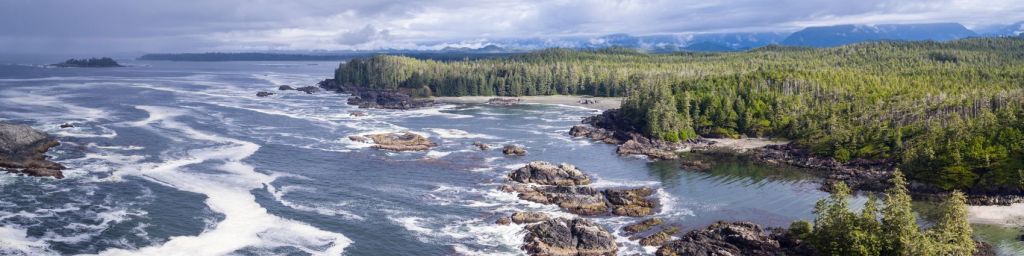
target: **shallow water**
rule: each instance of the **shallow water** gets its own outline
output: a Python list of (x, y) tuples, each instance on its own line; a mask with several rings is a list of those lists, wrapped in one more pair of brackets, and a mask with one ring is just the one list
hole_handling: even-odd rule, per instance
[[(308, 86), (330, 75), (337, 62), (306, 62), (136, 62), (133, 67), (110, 69), (55, 69), (26, 66), (0, 66), (0, 118), (9, 122), (25, 123), (58, 136), (63, 143), (49, 155), (69, 167), (64, 180), (0, 175), (0, 254), (205, 255), (235, 254), (242, 255), (314, 254), (383, 255), (520, 254), (521, 225), (500, 226), (493, 224), (498, 217), (521, 210), (545, 211), (567, 216), (555, 207), (526, 202), (496, 190), (507, 171), (533, 160), (572, 163), (595, 178), (597, 187), (654, 186), (663, 205), (656, 215), (687, 229), (699, 228), (717, 220), (747, 220), (769, 226), (784, 226), (796, 219), (811, 219), (814, 202), (827, 194), (818, 190), (817, 178), (802, 171), (768, 167), (733, 157), (715, 158), (714, 169), (704, 172), (680, 170), (674, 161), (651, 162), (640, 157), (618, 157), (613, 146), (567, 136), (568, 128), (597, 111), (572, 107), (534, 104), (509, 107), (478, 105), (450, 105), (411, 111), (367, 110), (369, 117), (350, 117), (353, 107), (344, 104), (346, 95), (323, 92), (311, 95), (295, 91), (276, 91), (277, 85)], [(401, 153), (378, 151), (348, 140), (349, 135), (406, 130), (421, 133), (440, 145), (427, 152)], [(497, 146), (509, 143), (525, 144), (530, 153), (524, 157), (504, 157), (499, 150), (478, 151), (471, 144), (477, 140)], [(627, 217), (596, 217), (596, 221), (620, 234), (620, 228), (639, 219)], [(654, 252), (620, 236), (621, 254)], [(254, 96), (260, 90), (278, 93), (265, 99)], [(57, 128), (65, 122), (74, 123), (74, 129)], [(851, 204), (858, 205), (864, 200), (858, 197)]]

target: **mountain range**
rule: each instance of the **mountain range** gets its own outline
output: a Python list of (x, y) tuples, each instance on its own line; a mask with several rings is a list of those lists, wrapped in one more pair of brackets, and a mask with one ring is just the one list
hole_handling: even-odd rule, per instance
[(887, 24), (872, 25), (856, 24), (808, 27), (792, 33), (782, 32), (726, 33), (701, 33), (634, 36), (626, 34), (615, 34), (593, 37), (568, 37), (549, 39), (532, 38), (524, 39), (508, 39), (491, 41), (488, 46), (510, 49), (526, 50), (555, 47), (586, 49), (606, 48), (612, 46), (643, 49), (653, 52), (696, 51), (740, 51), (775, 44), (791, 46), (832, 47), (861, 42), (888, 40), (901, 41), (946, 41), (979, 36), (1016, 36), (1024, 33), (1024, 21), (1008, 25), (989, 26), (980, 31), (973, 31), (958, 23)]

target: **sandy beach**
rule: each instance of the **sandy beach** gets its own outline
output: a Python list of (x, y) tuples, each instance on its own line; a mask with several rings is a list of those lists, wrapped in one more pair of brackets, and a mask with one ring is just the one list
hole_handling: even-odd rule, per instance
[[(527, 96), (515, 97), (521, 100), (521, 103), (544, 104), (556, 104), (574, 106), (602, 110), (618, 108), (621, 105), (622, 97), (593, 97), (587, 99), (596, 100), (596, 103), (584, 104), (580, 103), (581, 96), (557, 95), (550, 96)], [(432, 97), (433, 100), (444, 103), (485, 103), (495, 96), (464, 96), (460, 97)]]
[(968, 209), (970, 222), (975, 223), (999, 225), (1017, 227), (1024, 227), (1024, 204), (1013, 204), (1009, 206), (969, 206)]

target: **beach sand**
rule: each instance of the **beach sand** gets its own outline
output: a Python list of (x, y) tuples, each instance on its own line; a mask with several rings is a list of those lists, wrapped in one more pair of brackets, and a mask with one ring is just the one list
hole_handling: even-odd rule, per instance
[[(527, 96), (515, 97), (521, 99), (521, 103), (546, 104), (554, 104), (574, 106), (602, 110), (618, 108), (621, 105), (622, 97), (593, 97), (588, 99), (596, 100), (598, 103), (586, 104), (579, 103), (581, 96), (557, 95), (550, 96)], [(490, 99), (496, 96), (463, 96), (461, 97), (432, 97), (433, 100), (444, 103), (485, 103)]]
[(1018, 227), (1024, 227), (1024, 204), (1013, 204), (1009, 206), (968, 206), (969, 218), (971, 223), (989, 224)]

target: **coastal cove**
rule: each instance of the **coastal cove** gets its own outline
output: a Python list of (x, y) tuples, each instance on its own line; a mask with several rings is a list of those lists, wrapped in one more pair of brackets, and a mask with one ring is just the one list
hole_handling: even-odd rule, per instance
[[(505, 106), (486, 104), (487, 98), (436, 98), (438, 105), (408, 110), (361, 108), (346, 104), (350, 94), (277, 90), (282, 84), (297, 88), (313, 85), (332, 73), (337, 62), (234, 62), (212, 63), (135, 61), (116, 69), (48, 69), (29, 66), (0, 66), (1, 121), (26, 124), (55, 136), (61, 144), (46, 154), (65, 167), (63, 180), (2, 174), (0, 184), (0, 240), (12, 245), (0, 253), (40, 255), (77, 254), (121, 255), (142, 253), (189, 252), (202, 256), (215, 252), (249, 254), (441, 255), (523, 255), (523, 224), (500, 225), (495, 222), (516, 212), (543, 212), (556, 217), (577, 217), (556, 206), (530, 202), (499, 190), (509, 173), (533, 161), (572, 164), (591, 179), (591, 186), (598, 189), (651, 188), (658, 205), (650, 215), (686, 231), (702, 229), (718, 221), (749, 221), (764, 227), (785, 227), (797, 219), (811, 220), (815, 202), (829, 195), (820, 189), (825, 177), (811, 170), (762, 163), (748, 155), (684, 153), (681, 159), (655, 161), (641, 156), (619, 156), (614, 145), (570, 135), (569, 129), (605, 109), (614, 108), (614, 98), (598, 98), (599, 104), (577, 104), (579, 96), (524, 97), (524, 104)], [(977, 237), (994, 245), (1002, 255), (1024, 254), (1015, 206), (972, 206), (970, 210)], [(370, 144), (351, 141), (350, 136), (407, 131), (418, 134), (436, 144), (426, 150), (402, 152), (373, 149)], [(651, 254), (658, 248), (632, 241), (622, 228), (645, 218), (604, 215), (583, 217), (611, 231), (621, 254)], [(528, 152), (522, 157), (502, 154), (502, 145), (519, 144)], [(709, 164), (705, 171), (681, 166), (694, 159)], [(851, 206), (858, 209), (867, 198), (862, 193), (852, 197)], [(930, 202), (918, 202), (915, 207), (926, 220)], [(719, 144), (748, 145), (734, 140), (716, 139)], [(481, 150), (475, 143), (490, 145), (490, 150)], [(260, 98), (258, 91), (274, 92)], [(135, 97), (108, 97), (119, 93)]]

